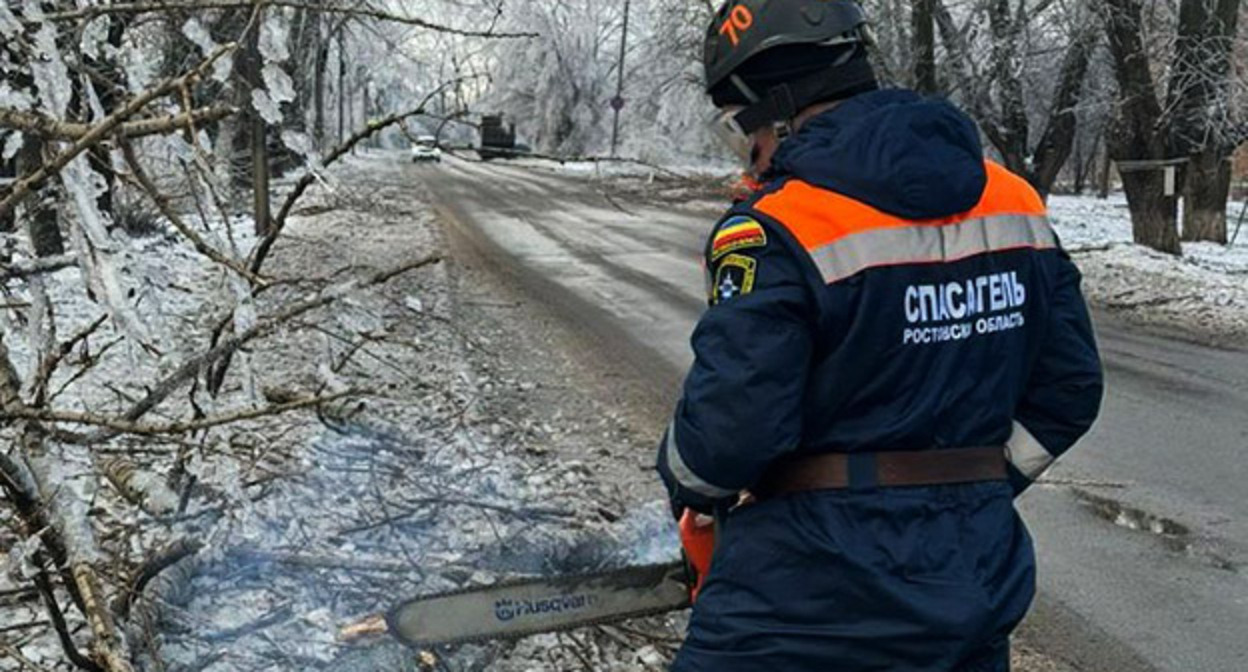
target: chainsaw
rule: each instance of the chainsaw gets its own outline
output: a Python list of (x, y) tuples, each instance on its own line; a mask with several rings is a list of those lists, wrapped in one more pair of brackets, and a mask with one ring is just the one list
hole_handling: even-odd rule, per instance
[(504, 581), (491, 585), (421, 596), (396, 606), (384, 616), (387, 632), (412, 647), (518, 638), (535, 634), (568, 630), (680, 610), (692, 606), (708, 572), (715, 543), (714, 526), (700, 522), (697, 514), (687, 510), (679, 523), (684, 560), (665, 564), (629, 567), (586, 574)]

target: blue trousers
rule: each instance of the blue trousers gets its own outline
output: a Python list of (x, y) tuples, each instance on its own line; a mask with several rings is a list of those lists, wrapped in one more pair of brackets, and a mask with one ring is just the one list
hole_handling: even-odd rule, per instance
[(1029, 534), (1013, 507), (1013, 493), (1006, 483), (800, 493), (741, 508), (723, 518), (714, 562), (691, 618), (687, 639), (671, 668), (672, 672), (1009, 672), (1008, 637), (1029, 608), (1035, 592), (1034, 552)]

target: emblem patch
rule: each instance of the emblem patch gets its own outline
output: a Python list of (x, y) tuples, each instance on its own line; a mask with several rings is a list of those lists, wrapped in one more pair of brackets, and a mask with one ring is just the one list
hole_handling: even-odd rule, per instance
[(753, 290), (758, 264), (756, 259), (737, 254), (730, 254), (720, 262), (715, 273), (710, 305), (715, 305), (733, 298), (750, 294)]
[(712, 240), (710, 254), (712, 263), (731, 253), (748, 248), (763, 247), (768, 243), (765, 231), (760, 223), (752, 218), (743, 216), (737, 216), (726, 221), (715, 234)]

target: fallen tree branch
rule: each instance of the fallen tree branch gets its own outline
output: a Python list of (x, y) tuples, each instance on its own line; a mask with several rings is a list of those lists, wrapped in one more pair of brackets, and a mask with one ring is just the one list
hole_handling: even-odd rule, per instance
[(33, 406), (42, 407), (46, 400), (47, 386), (62, 360), (72, 352), (74, 347), (88, 338), (106, 322), (108, 315), (104, 314), (65, 341), (47, 355), (41, 362), (32, 385), (34, 391), (33, 398)]
[[(623, 157), (591, 156), (564, 156), (536, 153), (530, 151), (492, 147), (488, 151), (515, 159), (534, 159), (554, 162), (564, 165), (568, 163), (612, 163), (638, 165), (664, 174), (675, 179), (686, 180), (694, 179), (689, 175), (683, 174), (666, 167), (640, 159)], [(474, 158), (464, 155), (464, 151), (478, 151), (473, 147), (460, 147), (446, 147), (447, 151), (464, 160), (477, 163), (485, 163), (484, 159)]]
[(122, 141), (120, 145), (124, 159), (133, 176), (141, 188), (161, 212), (179, 232), (189, 240), (197, 251), (214, 262), (236, 273), (254, 285), (262, 286), (268, 282), (251, 271), (242, 263), (228, 257), (210, 245), (181, 218), (173, 208), (169, 199), (162, 194), (143, 169), (130, 143)]
[(12, 279), (24, 278), (34, 275), (54, 272), (77, 265), (77, 256), (73, 254), (58, 255), (33, 259), (0, 266), (0, 281)]
[[(237, 108), (225, 104), (192, 110), (188, 113), (123, 122), (116, 130), (115, 134), (121, 137), (131, 139), (175, 132), (190, 123), (201, 124), (219, 121), (237, 113)], [(47, 140), (60, 140), (67, 141), (78, 140), (91, 131), (92, 126), (88, 124), (61, 121), (39, 113), (4, 108), (0, 108), (0, 128), (6, 128), (41, 137)]]
[[(91, 19), (105, 15), (176, 11), (233, 9), (240, 8), (285, 7), (329, 14), (338, 14), (350, 17), (368, 18), (414, 26), (453, 35), (499, 39), (532, 38), (540, 37), (537, 33), (503, 33), (462, 29), (435, 23), (426, 20), (371, 8), (358, 6), (349, 7), (309, 2), (299, 2), (292, 0), (185, 0), (174, 2), (142, 2), (95, 5), (75, 10), (46, 13), (43, 20), (54, 21), (64, 21), (80, 19)], [(32, 24), (36, 20), (26, 19), (23, 23)]]
[(71, 566), (71, 572), (83, 600), (83, 612), (94, 636), (90, 646), (95, 658), (107, 672), (132, 672), (133, 668), (123, 648), (122, 641), (118, 634), (112, 614), (105, 603), (97, 574), (85, 561), (75, 561)]
[[(330, 305), (350, 291), (385, 283), (397, 276), (441, 261), (441, 255), (431, 255), (375, 274), (370, 277), (328, 289), (321, 295), (293, 305), (275, 314), (261, 318), (248, 330), (220, 341), (210, 349), (187, 360), (174, 371), (152, 387), (148, 393), (119, 418), (112, 418), (103, 423), (98, 418), (84, 414), (57, 414), (14, 404), (0, 411), (0, 418), (8, 417), (91, 425), (103, 428), (95, 433), (83, 435), (60, 432), (57, 436), (64, 441), (85, 444), (103, 443), (121, 434), (130, 433), (157, 435), (183, 433), (214, 426), (219, 418), (164, 425), (145, 425), (135, 422), (215, 363), (232, 354), (248, 342), (267, 336), (292, 320), (313, 310)], [(314, 406), (313, 400), (304, 400), (306, 406)], [(249, 418), (237, 414), (234, 421)], [(89, 418), (96, 421), (79, 422)]]
[[(22, 533), (27, 537), (38, 537), (61, 576), (76, 604), (80, 606), (84, 603), (67, 571), (69, 552), (59, 530), (53, 523), (36, 479), (23, 458), (0, 452), (0, 486), (15, 509)], [(22, 446), (37, 438), (30, 433), (37, 430), (27, 428), (23, 433)]]
[(72, 637), (56, 596), (51, 580), (45, 570), (41, 567), (34, 580), (43, 599), (44, 604), (63, 651), (72, 664), (79, 668), (88, 672), (105, 672), (104, 668), (80, 652)]
[(88, 413), (42, 409), (27, 407), (0, 410), (0, 419), (9, 420), (25, 419), (46, 423), (62, 423), (101, 427), (111, 431), (110, 439), (119, 434), (146, 435), (153, 436), (183, 434), (259, 418), (278, 415), (315, 406), (348, 397), (366, 394), (365, 390), (353, 389), (329, 395), (300, 399), (290, 402), (243, 410), (194, 420), (157, 424), (149, 424), (111, 418)]
[(111, 134), (128, 119), (132, 117), (148, 104), (191, 81), (200, 78), (217, 61), (238, 46), (231, 43), (219, 48), (188, 73), (168, 79), (136, 96), (111, 115), (93, 126), (65, 150), (30, 174), (20, 178), (10, 186), (7, 195), (0, 202), (0, 220), (10, 215), (18, 204), (36, 190), (46, 179), (57, 174), (73, 160)]
[(128, 616), (134, 604), (142, 595), (147, 585), (167, 569), (200, 551), (204, 544), (196, 539), (181, 538), (159, 550), (145, 561), (135, 572), (129, 584), (129, 588), (118, 600), (116, 611), (124, 618)]

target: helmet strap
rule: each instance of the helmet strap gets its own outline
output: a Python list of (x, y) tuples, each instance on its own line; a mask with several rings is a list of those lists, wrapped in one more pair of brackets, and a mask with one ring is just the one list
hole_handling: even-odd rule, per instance
[(737, 74), (733, 73), (729, 79), (742, 95), (752, 104), (758, 103), (760, 99), (753, 89)]
[[(764, 98), (754, 103), (735, 116), (735, 120), (742, 130), (748, 134), (770, 124), (782, 123), (788, 125), (802, 110), (816, 103), (838, 98), (854, 90), (876, 82), (875, 74), (867, 59), (863, 58), (822, 70), (792, 82), (773, 87)], [(741, 87), (750, 88), (742, 82), (736, 83)]]

